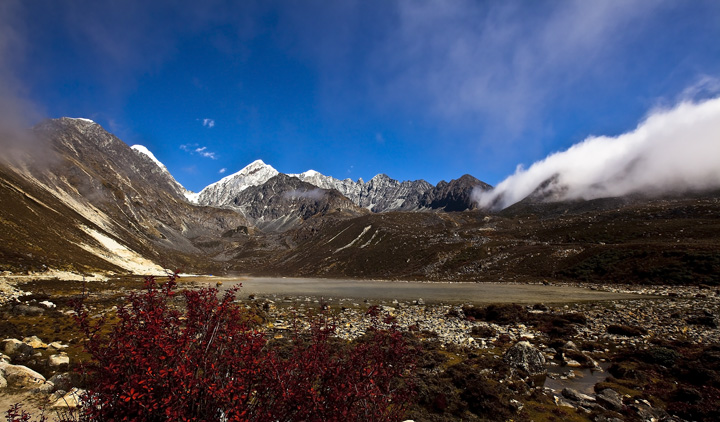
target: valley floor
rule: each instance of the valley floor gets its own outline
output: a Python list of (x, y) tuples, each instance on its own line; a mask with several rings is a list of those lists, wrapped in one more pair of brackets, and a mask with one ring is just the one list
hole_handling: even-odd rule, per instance
[[(720, 313), (720, 291), (705, 287), (634, 286), (567, 284), (552, 287), (577, 288), (619, 295), (614, 299), (549, 304), (530, 300), (518, 305), (499, 300), (497, 305), (459, 303), (445, 304), (391, 297), (369, 299), (274, 293), (258, 294), (241, 288), (237, 300), (259, 316), (272, 341), (283, 341), (295, 327), (305, 324), (309, 316), (322, 313), (335, 323), (338, 336), (349, 340), (361, 337), (372, 324), (392, 324), (407, 332), (410, 339), (422, 348), (418, 358), (418, 397), (408, 416), (415, 421), (476, 420), (669, 420), (713, 420), (720, 408), (720, 332), (717, 318)], [(71, 346), (65, 351), (72, 363), (68, 366), (52, 367), (47, 364), (50, 355), (59, 353), (46, 345), (21, 362), (48, 377), (72, 369), (75, 363), (86, 358), (71, 315), (70, 301), (85, 288), (81, 281), (38, 280), (19, 283), (13, 287), (27, 294), (13, 297), (0, 309), (4, 316), (0, 329), (0, 339), (38, 337), (47, 343), (55, 341)], [(141, 288), (141, 280), (129, 278), (93, 283), (88, 301), (95, 315), (112, 315), (117, 306), (122, 306), (126, 293)], [(545, 360), (543, 372), (533, 375), (508, 357), (508, 350), (525, 340)], [(30, 409), (51, 397), (37, 387), (0, 390), (2, 412), (14, 401), (25, 401)], [(231, 283), (218, 278), (196, 279), (188, 277), (182, 286), (189, 288), (212, 286), (229, 287)], [(375, 305), (385, 322), (373, 322), (367, 311)]]

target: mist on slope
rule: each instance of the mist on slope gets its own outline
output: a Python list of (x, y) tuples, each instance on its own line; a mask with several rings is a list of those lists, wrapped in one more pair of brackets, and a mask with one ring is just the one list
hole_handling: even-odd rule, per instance
[(22, 30), (16, 26), (19, 1), (11, 0), (0, 3), (0, 152), (0, 163), (7, 163), (21, 159), (36, 162), (42, 161), (49, 153), (38, 147), (40, 142), (34, 135), (30, 129), (31, 125), (39, 121), (42, 114), (34, 103), (26, 98), (25, 88), (15, 72), (14, 65), (25, 57), (26, 46), (23, 42)]
[(566, 150), (552, 154), (526, 169), (519, 166), (515, 173), (507, 178), (490, 191), (474, 190), (473, 197), (482, 209), (503, 209), (531, 195), (547, 201), (556, 201), (613, 197), (636, 193), (652, 195), (689, 191), (697, 191), (720, 187), (720, 97), (697, 102), (683, 101), (673, 108), (654, 111), (632, 131), (614, 137), (592, 136)]
[(315, 201), (320, 201), (325, 195), (325, 191), (321, 189), (317, 188), (318, 189), (305, 190), (297, 189), (287, 192), (282, 195), (284, 199), (294, 200), (303, 199), (307, 199)]

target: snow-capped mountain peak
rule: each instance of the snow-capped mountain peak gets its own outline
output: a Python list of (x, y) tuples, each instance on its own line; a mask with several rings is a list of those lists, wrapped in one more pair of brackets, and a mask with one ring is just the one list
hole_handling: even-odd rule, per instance
[(243, 190), (248, 187), (262, 184), (279, 173), (278, 171), (271, 166), (266, 164), (261, 160), (256, 160), (251, 163), (239, 171), (223, 178), (219, 181), (204, 188), (203, 191), (214, 186), (222, 184), (232, 183)]
[(235, 173), (225, 177), (219, 181), (204, 188), (198, 195), (197, 202), (203, 205), (222, 205), (229, 204), (239, 192), (253, 186), (258, 186), (263, 184), (273, 177), (280, 173), (271, 166), (266, 164), (261, 160), (256, 160), (241, 170)]
[(137, 152), (143, 154), (149, 158), (154, 162), (162, 169), (167, 171), (167, 169), (165, 165), (156, 158), (152, 152), (148, 150), (145, 146), (139, 145), (134, 145), (130, 148)]
[(84, 118), (64, 117), (60, 118), (56, 120), (67, 122), (71, 122), (77, 124), (79, 124), (78, 123), (87, 125), (88, 124), (97, 124), (96, 122), (90, 119)]
[(156, 165), (169, 181), (172, 185), (176, 187), (176, 191), (184, 196), (190, 203), (197, 203), (197, 198), (199, 194), (189, 191), (187, 189), (174, 179), (165, 165), (155, 157), (155, 156), (149, 149), (142, 145), (134, 145), (130, 147), (134, 152), (142, 157), (150, 160)]
[[(448, 185), (456, 186), (460, 182), (447, 183), (442, 181), (436, 188), (424, 180), (406, 181), (401, 182), (383, 174), (378, 174), (368, 181), (347, 179), (341, 180), (330, 176), (326, 176), (315, 170), (309, 170), (302, 173), (284, 175), (310, 184), (322, 189), (338, 191), (357, 206), (376, 212), (396, 210), (411, 210), (447, 208), (448, 204), (445, 197), (450, 194), (459, 195)], [(256, 160), (238, 172), (226, 177), (202, 190), (198, 196), (197, 203), (204, 205), (244, 208), (251, 207), (242, 201), (247, 201), (247, 195), (238, 195), (249, 187), (260, 187), (280, 173), (271, 166), (260, 160)], [(450, 205), (459, 210), (469, 208), (464, 199), (469, 193)], [(470, 192), (479, 181), (475, 180), (464, 184), (466, 188), (458, 189)], [(269, 193), (263, 191), (261, 196)]]
[(342, 190), (338, 188), (338, 184), (342, 183), (341, 181), (330, 176), (326, 176), (314, 170), (309, 170), (299, 174), (288, 174), (288, 176), (296, 178), (313, 185), (319, 187), (323, 189), (337, 189), (342, 192)]

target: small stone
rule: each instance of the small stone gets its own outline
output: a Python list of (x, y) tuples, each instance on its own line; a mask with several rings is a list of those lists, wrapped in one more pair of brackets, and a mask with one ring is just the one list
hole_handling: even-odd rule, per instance
[(52, 382), (57, 390), (61, 390), (66, 391), (72, 389), (72, 377), (70, 373), (58, 373), (51, 377), (47, 382)]
[(599, 392), (596, 396), (597, 402), (604, 407), (610, 410), (618, 412), (622, 410), (624, 405), (620, 396), (616, 391), (608, 388), (606, 388)]
[(546, 363), (544, 355), (527, 341), (522, 341), (517, 343), (513, 346), (505, 353), (504, 358), (505, 362), (516, 368), (522, 369), (532, 375), (540, 374), (546, 372), (545, 362)]
[(46, 394), (50, 394), (54, 391), (55, 387), (53, 383), (49, 381), (47, 381), (35, 390), (37, 391), (35, 392)]
[(590, 402), (594, 402), (595, 398), (586, 394), (581, 393), (576, 390), (569, 388), (563, 388), (561, 393), (564, 397), (574, 401), (582, 402), (583, 401)]
[(41, 339), (36, 336), (30, 336), (32, 337), (27, 337), (23, 339), (23, 343), (24, 343), (30, 346), (34, 349), (47, 349), (48, 345), (41, 340)]
[(578, 407), (574, 405), (561, 397), (555, 396), (552, 398), (557, 406), (569, 407), (575, 409)]
[(66, 348), (70, 346), (66, 345), (64, 345), (59, 342), (53, 342), (49, 344), (49, 348), (50, 347), (57, 350), (61, 350)]
[(57, 409), (64, 408), (69, 408), (67, 409), (77, 408), (80, 404), (80, 400), (85, 391), (77, 388), (73, 388), (72, 390), (63, 396), (49, 407)]
[(576, 344), (572, 341), (567, 341), (563, 346), (564, 349), (571, 350), (578, 350), (578, 348)]
[(571, 359), (564, 362), (566, 366), (574, 368), (579, 368), (583, 366), (578, 362), (579, 361), (574, 360)]
[(517, 412), (521, 411), (523, 409), (524, 405), (519, 401), (515, 399), (511, 399), (509, 403), (514, 409)]
[(54, 367), (64, 365), (68, 365), (70, 361), (68, 356), (66, 353), (62, 352), (62, 353), (49, 356), (48, 361), (48, 365)]

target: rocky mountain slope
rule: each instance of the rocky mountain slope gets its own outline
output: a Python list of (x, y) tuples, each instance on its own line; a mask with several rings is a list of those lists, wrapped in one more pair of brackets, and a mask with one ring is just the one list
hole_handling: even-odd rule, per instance
[(296, 226), (301, 222), (310, 218), (319, 218), (331, 213), (342, 213), (347, 217), (363, 215), (369, 211), (358, 207), (347, 198), (334, 189), (322, 189), (293, 177), (282, 174), (277, 174), (262, 184), (245, 188), (231, 198), (230, 205), (237, 209), (257, 227), (266, 231), (280, 232)]
[[(33, 135), (37, 142), (33, 151), (27, 151), (3, 164), (3, 212), (12, 218), (3, 218), (5, 238), (12, 238), (1, 247), (3, 256), (14, 255), (15, 265), (43, 268), (45, 256), (56, 256), (67, 264), (84, 269), (96, 268), (135, 272), (157, 272), (160, 267), (196, 265), (196, 257), (204, 253), (203, 247), (195, 241), (207, 237), (218, 238), (225, 232), (247, 224), (247, 220), (234, 211), (192, 205), (185, 200), (182, 188), (164, 168), (145, 154), (132, 149), (100, 126), (90, 120), (62, 118), (46, 121), (33, 128)], [(46, 247), (33, 253), (28, 251), (37, 249), (35, 239), (47, 238)], [(86, 253), (75, 254), (78, 244)], [(34, 216), (31, 220), (23, 223), (16, 220)], [(36, 154), (44, 157), (42, 163), (37, 163)], [(88, 253), (96, 258), (78, 259)]]
[[(377, 175), (368, 181), (346, 179), (342, 180), (326, 176), (312, 169), (302, 173), (286, 175), (325, 190), (336, 190), (357, 206), (374, 212), (434, 210), (457, 211), (472, 209), (476, 206), (471, 197), (474, 189), (490, 190), (490, 186), (469, 175), (465, 175), (459, 179), (449, 182), (441, 181), (436, 187), (423, 180), (400, 182), (384, 174)], [(258, 159), (238, 172), (206, 187), (197, 196), (196, 202), (203, 205), (222, 207), (238, 207), (237, 197), (246, 189), (263, 185), (280, 172)], [(248, 210), (247, 203), (242, 209)]]
[(296, 244), (291, 248), (279, 248), (272, 259), (259, 266), (241, 256), (235, 261), (237, 269), (256, 273), (330, 277), (360, 277), (390, 279), (541, 282), (555, 280), (632, 284), (699, 284), (720, 286), (720, 192), (697, 196), (656, 199), (615, 198), (569, 203), (542, 203), (529, 207), (510, 209), (501, 213), (470, 211), (458, 213), (410, 213), (394, 212), (368, 215), (329, 223), (319, 229), (308, 226), (289, 232)]
[(82, 119), (58, 119), (44, 122), (33, 129), (33, 148), (4, 156), (0, 162), (0, 271), (31, 272), (59, 269), (85, 273), (101, 271), (144, 273), (175, 267), (198, 272), (267, 274), (289, 276), (356, 277), (467, 281), (498, 280), (541, 281), (548, 279), (641, 283), (720, 285), (720, 191), (652, 199), (639, 196), (550, 203), (546, 194), (533, 195), (498, 213), (474, 209), (472, 192), (491, 187), (468, 175), (434, 187), (425, 182), (397, 182), (382, 174), (367, 182), (331, 179), (314, 171), (288, 176), (259, 161), (207, 188), (196, 199), (203, 204), (219, 202), (218, 206), (192, 204), (184, 190), (146, 148), (131, 148), (93, 122)]

